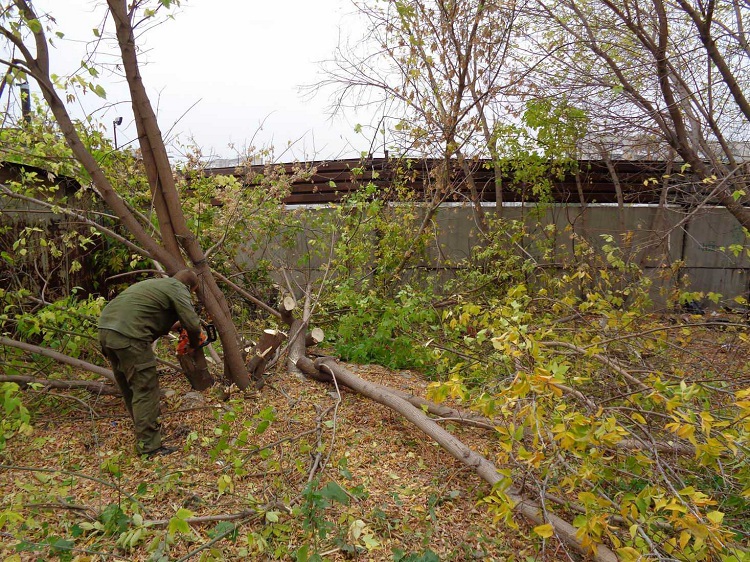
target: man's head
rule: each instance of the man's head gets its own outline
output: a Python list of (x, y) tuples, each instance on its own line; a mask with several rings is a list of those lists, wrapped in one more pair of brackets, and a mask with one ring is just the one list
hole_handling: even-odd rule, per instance
[(194, 271), (190, 269), (183, 269), (176, 272), (172, 277), (177, 280), (181, 282), (188, 287), (191, 292), (195, 292), (198, 288), (198, 277)]

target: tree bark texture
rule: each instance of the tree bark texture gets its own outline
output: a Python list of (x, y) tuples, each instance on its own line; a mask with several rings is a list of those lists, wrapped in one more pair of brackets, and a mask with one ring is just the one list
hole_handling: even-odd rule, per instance
[(297, 365), (297, 361), (301, 358), (305, 357), (306, 349), (307, 327), (307, 323), (300, 319), (294, 319), (291, 324), (289, 330), (289, 344), (287, 352), (288, 356), (287, 366), (290, 373), (296, 374), (301, 376), (302, 372)]
[(202, 391), (212, 387), (215, 381), (210, 373), (204, 353), (203, 349), (198, 349), (192, 353), (184, 355), (179, 355), (178, 359), (183, 372), (194, 390)]
[(297, 360), (305, 356), (308, 324), (304, 319), (295, 318), (294, 312), (297, 308), (297, 303), (295, 298), (290, 295), (285, 295), (279, 306), (281, 320), (289, 326), (288, 332), (289, 340), (287, 348), (287, 366), (288, 372), (297, 375), (301, 377), (303, 373), (297, 366)]
[(263, 376), (266, 368), (269, 362), (274, 355), (281, 344), (288, 336), (284, 333), (277, 330), (265, 330), (251, 352), (247, 366), (248, 371), (257, 388), (263, 387)]

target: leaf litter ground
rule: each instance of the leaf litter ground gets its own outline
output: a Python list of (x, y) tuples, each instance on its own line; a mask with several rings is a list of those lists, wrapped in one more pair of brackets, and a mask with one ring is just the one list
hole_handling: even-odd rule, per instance
[[(19, 514), (26, 523), (9, 533), (10, 524), (0, 530), (0, 553), (4, 560), (45, 560), (50, 554), (79, 561), (109, 559), (150, 560), (149, 542), (165, 533), (166, 525), (152, 527), (131, 550), (119, 548), (114, 544), (122, 528), (104, 534), (83, 528), (112, 505), (129, 505), (128, 496), (141, 504), (144, 520), (165, 522), (184, 508), (194, 517), (223, 516), (264, 508), (273, 515), (255, 517), (240, 527), (235, 541), (228, 537), (190, 558), (195, 560), (292, 559), (287, 552), (309, 543), (328, 560), (393, 560), (393, 552), (416, 553), (434, 552), (441, 560), (563, 560), (564, 554), (549, 546), (541, 552), (523, 522), (517, 531), (498, 523), (476, 502), (490, 491), (486, 483), (393, 411), (343, 388), (340, 403), (333, 387), (284, 373), (274, 374), (262, 392), (236, 393), (229, 402), (219, 401), (208, 391), (196, 397), (180, 374), (167, 372), (161, 378), (164, 443), (179, 449), (174, 454), (149, 460), (134, 453), (132, 427), (119, 397), (80, 395), (38, 395), (30, 405), (35, 413), (33, 434), (9, 440), (3, 464), (19, 468), (0, 470), (0, 509)], [(332, 481), (347, 491), (348, 505), (332, 500), (325, 509), (308, 509), (306, 515), (290, 515), (284, 506), (299, 504), (317, 454), (326, 465), (319, 479), (319, 488)], [(423, 396), (427, 382), (418, 374), (372, 366), (348, 366), (369, 381)], [(168, 550), (169, 560), (177, 560), (209, 541), (220, 522), (193, 523), (188, 533), (178, 534)], [(492, 459), (490, 435), (475, 429), (447, 425), (448, 429), (476, 450)], [(259, 552), (257, 538), (247, 545), (246, 535), (267, 536), (268, 552)], [(273, 408), (274, 419), (264, 432), (255, 433), (268, 409)], [(228, 439), (230, 453), (218, 451), (222, 428)], [(64, 541), (60, 550), (49, 549), (50, 537)], [(231, 442), (245, 429), (249, 429), (246, 443)], [(319, 529), (312, 538), (309, 521)]]

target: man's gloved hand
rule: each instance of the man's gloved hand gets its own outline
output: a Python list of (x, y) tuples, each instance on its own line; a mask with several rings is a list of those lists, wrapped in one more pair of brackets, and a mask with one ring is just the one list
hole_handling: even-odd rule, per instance
[[(196, 350), (190, 346), (189, 338), (187, 330), (182, 329), (180, 333), (177, 349), (177, 355), (186, 355), (194, 353)], [(205, 333), (201, 332), (200, 335), (200, 344), (203, 344), (207, 338)]]

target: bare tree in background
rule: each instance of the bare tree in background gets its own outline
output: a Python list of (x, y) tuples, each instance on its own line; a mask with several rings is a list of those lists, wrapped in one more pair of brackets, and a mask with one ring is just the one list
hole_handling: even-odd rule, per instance
[(391, 144), (400, 154), (441, 159), (444, 164), (433, 174), (435, 183), (427, 221), (439, 205), (456, 191), (452, 174), (452, 161), (457, 161), (463, 172), (459, 181), (465, 182), (480, 230), (486, 229), (480, 204), (482, 186), (474, 185), (472, 171), (478, 158), (492, 157), (496, 162), (501, 158), (496, 125), (509, 111), (503, 100), (510, 72), (506, 67), (509, 46), (517, 9), (514, 2), (508, 3), (491, 0), (471, 0), (463, 2), (448, 2), (444, 0), (390, 0), (376, 5), (360, 1), (354, 5), (369, 25), (366, 38), (355, 46), (340, 45), (333, 60), (326, 65), (328, 78), (316, 87), (332, 86), (336, 88), (336, 106), (381, 104), (383, 115), (379, 128), (389, 133)]
[(528, 41), (529, 51), (542, 57), (531, 84), (536, 95), (552, 97), (563, 95), (585, 110), (592, 124), (590, 134), (601, 143), (614, 144), (635, 157), (648, 157), (669, 160), (674, 153), (687, 164), (699, 180), (683, 195), (698, 203), (710, 198), (725, 206), (744, 228), (750, 228), (750, 209), (746, 208), (748, 180), (746, 162), (750, 137), (750, 108), (746, 94), (750, 87), (750, 54), (746, 30), (750, 12), (741, 0), (697, 2), (685, 0), (628, 0), (624, 2), (605, 0), (538, 0), (526, 15), (529, 22)]

